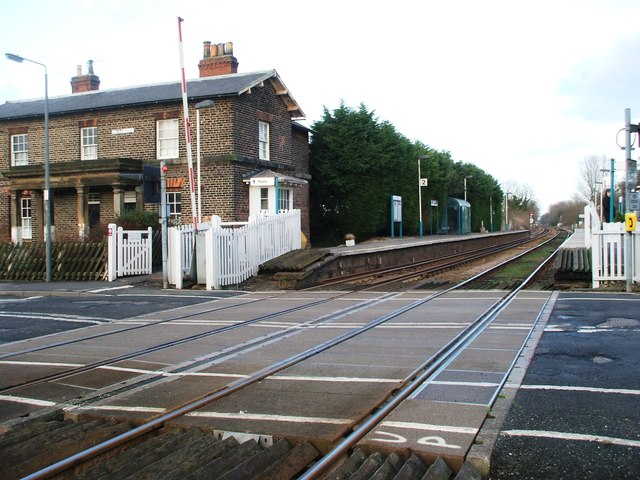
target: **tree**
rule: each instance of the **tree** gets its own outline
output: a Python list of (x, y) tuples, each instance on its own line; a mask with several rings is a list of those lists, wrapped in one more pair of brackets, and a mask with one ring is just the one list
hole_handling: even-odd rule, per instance
[(605, 155), (589, 155), (583, 159), (580, 165), (580, 173), (577, 187), (579, 198), (584, 201), (597, 203), (603, 184), (603, 174), (602, 170), (607, 168), (607, 159)]
[[(331, 113), (325, 108), (323, 118), (312, 126), (313, 135), (310, 147), (310, 162), (312, 178), (310, 185), (310, 216), (315, 244), (334, 244), (342, 240), (347, 233), (352, 233), (360, 240), (379, 235), (389, 236), (391, 222), (390, 195), (402, 196), (403, 233), (407, 235), (418, 234), (419, 217), (423, 219), (424, 231), (429, 232), (429, 226), (435, 227), (434, 234), (440, 230), (438, 223), (444, 219), (448, 196), (464, 197), (463, 185), (465, 176), (473, 176), (468, 186), (468, 198), (473, 206), (471, 215), (472, 231), (479, 231), (482, 225), (488, 229), (493, 220), (494, 231), (500, 226), (500, 217), (494, 214), (500, 211), (502, 192), (496, 180), (474, 165), (453, 161), (449, 152), (437, 151), (419, 141), (413, 143), (397, 132), (390, 123), (378, 120), (362, 103), (357, 110), (342, 105)], [(428, 178), (428, 186), (420, 188), (418, 180), (418, 163), (420, 167), (420, 178)], [(422, 216), (419, 211), (419, 191), (422, 196)], [(433, 200), (437, 201), (438, 207), (430, 207)], [(490, 212), (492, 206), (494, 212), (493, 219)]]
[(575, 197), (573, 200), (568, 200), (559, 202), (550, 206), (549, 212), (542, 216), (540, 223), (545, 225), (549, 225), (553, 226), (558, 224), (562, 224), (568, 226), (579, 223), (579, 215), (584, 212), (585, 201)]
[(399, 195), (403, 197), (404, 207), (415, 210), (415, 196), (410, 194), (410, 188), (416, 185), (410, 163), (413, 147), (410, 141), (396, 132), (395, 128), (387, 122), (381, 122), (361, 104), (357, 111), (342, 104), (332, 114), (325, 108), (323, 118), (312, 126), (314, 133), (310, 147), (312, 181), (310, 187), (310, 206), (312, 229), (320, 243), (335, 241), (352, 232), (358, 239), (389, 233), (390, 195)]
[(511, 180), (504, 183), (503, 188), (507, 197), (509, 216), (509, 222), (513, 228), (528, 228), (531, 214), (536, 219), (540, 214), (539, 207), (534, 197), (532, 189), (528, 184)]

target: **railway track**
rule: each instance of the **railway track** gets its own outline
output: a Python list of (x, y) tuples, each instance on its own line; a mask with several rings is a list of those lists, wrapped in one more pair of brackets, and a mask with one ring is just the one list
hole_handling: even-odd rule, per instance
[[(26, 433), (31, 422), (19, 422), (0, 439), (0, 455), (5, 458), (5, 447), (11, 451), (16, 468), (0, 478), (70, 478), (81, 474), (83, 478), (120, 478), (117, 469), (133, 463), (124, 459), (124, 452), (131, 452), (140, 471), (129, 471), (130, 478), (157, 478), (159, 471), (164, 478), (211, 478), (209, 471), (226, 472), (224, 478), (320, 478), (351, 451), (353, 456), (341, 468), (355, 470), (377, 466), (389, 472), (423, 472), (428, 467), (414, 455), (406, 460), (398, 455), (365, 454), (362, 450), (354, 449), (358, 442), (402, 402), (430, 382), (494, 321), (533, 276), (503, 295), (473, 321), (463, 327), (443, 345), (411, 370), (401, 381), (395, 382), (368, 407), (366, 415), (352, 420), (345, 428), (342, 440), (324, 448), (297, 439), (272, 443), (274, 437), (255, 435), (243, 444), (226, 434), (208, 426), (193, 427), (194, 419), (201, 409), (256, 385), (331, 349), (347, 343), (425, 306), (436, 299), (469, 285), (476, 277), (435, 293), (422, 295), (398, 308), (388, 306), (399, 299), (399, 293), (375, 294), (366, 299), (351, 300), (350, 306), (334, 307), (354, 294), (340, 292), (267, 314), (166, 342), (33, 378), (23, 382), (3, 386), (3, 396), (18, 395), (39, 385), (51, 383), (96, 371), (100, 368), (223, 335), (238, 332), (293, 315), (300, 316), (306, 311), (329, 307), (330, 312), (272, 330), (267, 334), (246, 337), (238, 343), (166, 368), (159, 372), (146, 372), (128, 379), (124, 387), (97, 389), (96, 394), (73, 401), (66, 400), (65, 415), (57, 408), (48, 416), (33, 415), (46, 423), (59, 422), (73, 451), (48, 448), (48, 454), (43, 460), (33, 461), (43, 445), (61, 445), (45, 427), (35, 427), (38, 435), (30, 436)], [(176, 376), (195, 374), (229, 360), (328, 325), (357, 312), (380, 309), (385, 304), (388, 313), (376, 316), (359, 326), (351, 325), (348, 330), (262, 367), (231, 382), (221, 384), (214, 390), (198, 394), (196, 400), (179, 404), (143, 419), (122, 421), (98, 428), (96, 415), (83, 414), (105, 399), (123, 397), (133, 390), (164, 382)], [(46, 343), (2, 355), (3, 362), (31, 355), (52, 354), (55, 349), (79, 346), (83, 342), (131, 334), (140, 330), (187, 319), (193, 315), (186, 313), (136, 327), (92, 334), (88, 338)], [(207, 313), (235, 312), (260, 300), (253, 299), (233, 306), (207, 308)], [(113, 433), (109, 438), (91, 437), (81, 441), (80, 432), (107, 431)], [(201, 452), (210, 448), (220, 453), (218, 457), (206, 457)], [(132, 453), (140, 448), (149, 462), (137, 461), (144, 455)], [(190, 421), (182, 426), (178, 420), (190, 416)], [(21, 450), (24, 457), (19, 457), (17, 451), (20, 444), (27, 445)], [(442, 468), (442, 462), (436, 461), (433, 468)], [(263, 298), (266, 304), (276, 296)], [(70, 417), (78, 421), (69, 426)], [(239, 448), (245, 453), (230, 453)], [(192, 445), (194, 449), (179, 448)]]
[(380, 268), (367, 272), (349, 274), (325, 280), (318, 285), (307, 289), (312, 290), (327, 288), (339, 289), (343, 288), (347, 289), (362, 288), (367, 289), (376, 288), (392, 288), (395, 283), (400, 288), (406, 288), (413, 282), (422, 281), (431, 276), (453, 269), (458, 269), (476, 261), (489, 259), (503, 253), (516, 250), (520, 251), (534, 249), (551, 239), (558, 238), (559, 233), (545, 229), (534, 233), (530, 238), (518, 239), (504, 244), (485, 247), (463, 252), (455, 252), (450, 255), (428, 260), (414, 262), (410, 264)]

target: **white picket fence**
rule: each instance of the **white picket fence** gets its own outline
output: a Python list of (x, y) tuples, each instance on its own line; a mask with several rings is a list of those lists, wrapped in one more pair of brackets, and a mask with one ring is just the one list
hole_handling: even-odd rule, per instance
[(625, 281), (627, 277), (625, 266), (626, 245), (630, 235), (632, 276), (634, 282), (640, 282), (640, 232), (637, 225), (635, 232), (627, 233), (623, 222), (605, 223), (600, 223), (600, 219), (593, 205), (586, 205), (584, 211), (584, 243), (586, 248), (591, 248), (592, 266), (592, 288), (598, 288), (601, 281)]
[[(220, 217), (214, 216), (211, 222), (199, 225), (199, 241), (192, 225), (169, 228), (168, 281), (180, 290), (183, 285), (183, 276), (195, 267), (204, 268), (206, 289), (219, 289), (223, 286), (237, 284), (256, 274), (261, 264), (278, 256), (301, 247), (301, 225), (300, 210), (282, 211), (276, 215), (262, 215), (251, 218), (248, 222), (222, 222)], [(197, 258), (195, 262), (193, 256), (195, 250), (205, 258)]]
[(129, 275), (147, 275), (152, 273), (152, 228), (150, 227), (146, 230), (125, 230), (115, 224), (108, 224), (108, 264), (107, 268), (108, 272), (108, 281), (114, 281), (116, 278)]

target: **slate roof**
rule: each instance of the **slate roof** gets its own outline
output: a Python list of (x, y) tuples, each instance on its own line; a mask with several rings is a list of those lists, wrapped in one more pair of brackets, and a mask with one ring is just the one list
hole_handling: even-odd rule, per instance
[[(77, 112), (92, 111), (152, 104), (173, 103), (181, 100), (182, 90), (180, 81), (167, 83), (79, 93), (49, 98), (49, 115), (56, 115)], [(208, 77), (187, 81), (187, 93), (190, 100), (206, 99), (240, 95), (249, 91), (270, 79), (287, 105), (293, 118), (301, 118), (305, 116), (280, 79), (275, 70), (264, 71)], [(42, 116), (44, 112), (44, 98), (32, 100), (10, 101), (0, 105), (0, 120), (8, 120)]]

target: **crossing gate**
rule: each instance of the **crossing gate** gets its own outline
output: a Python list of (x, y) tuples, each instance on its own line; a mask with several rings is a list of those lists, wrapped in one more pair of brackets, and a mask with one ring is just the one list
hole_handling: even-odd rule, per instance
[(147, 275), (152, 273), (152, 228), (150, 227), (146, 230), (125, 230), (115, 224), (109, 224), (107, 233), (108, 237), (108, 281), (114, 281), (116, 278), (129, 275)]

